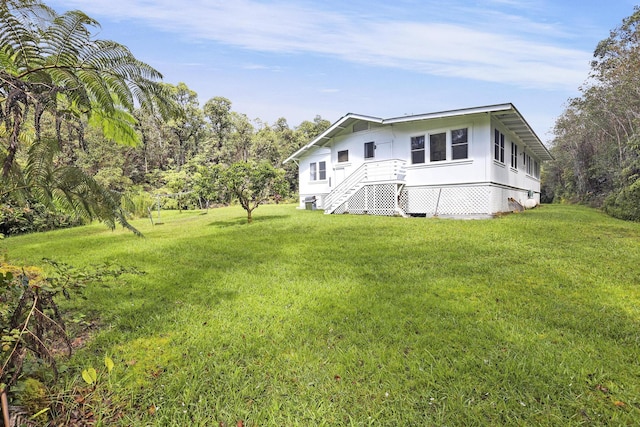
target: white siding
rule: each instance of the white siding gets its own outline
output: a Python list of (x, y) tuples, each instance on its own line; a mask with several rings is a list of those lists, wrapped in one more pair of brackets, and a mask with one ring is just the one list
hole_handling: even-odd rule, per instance
[[(424, 120), (418, 120), (379, 125), (373, 123), (370, 129), (354, 132), (352, 126), (347, 126), (328, 141), (325, 147), (314, 147), (300, 157), (299, 163), (300, 191), (300, 207), (304, 207), (304, 199), (309, 196), (316, 196), (319, 208), (323, 208), (323, 197), (366, 162), (399, 159), (406, 161), (405, 191), (403, 196), (409, 213), (428, 213), (421, 210), (432, 210), (453, 215), (476, 214), (489, 214), (508, 210), (507, 198), (513, 198), (523, 204), (531, 190), (539, 202), (540, 180), (526, 171), (523, 157), (526, 153), (534, 160), (541, 163), (516, 135), (486, 113), (481, 112), (472, 114)], [(467, 128), (468, 155), (466, 159), (452, 160), (451, 130)], [(446, 160), (429, 161), (429, 134), (446, 134)], [(425, 162), (412, 164), (411, 137), (425, 136)], [(496, 162), (494, 158), (494, 132), (496, 128), (504, 135), (504, 163)], [(310, 180), (309, 165), (326, 161), (326, 180)], [(518, 145), (517, 168), (511, 168), (511, 141)], [(365, 160), (365, 144), (372, 142), (375, 146), (375, 157)], [(338, 152), (348, 151), (348, 161), (338, 163)], [(441, 199), (434, 199), (436, 192)]]
[[(299, 161), (299, 181), (300, 207), (304, 209), (304, 201), (307, 196), (315, 196), (318, 200), (318, 206), (321, 207), (322, 197), (330, 192), (329, 181), (331, 174), (331, 149), (321, 147), (312, 149), (304, 158)], [(325, 161), (327, 178), (323, 180), (317, 179), (313, 181), (310, 178), (310, 167), (311, 163), (315, 163), (317, 168), (318, 163)]]
[[(529, 190), (534, 193), (534, 197), (539, 203), (540, 189), (540, 179), (531, 174), (527, 173), (526, 166), (524, 160), (525, 155), (529, 155), (532, 161), (540, 162), (518, 137), (513, 133), (504, 128), (501, 124), (494, 121), (492, 124), (491, 134), (490, 169), (490, 180), (494, 183), (499, 184), (507, 188), (514, 189), (520, 197), (512, 197), (522, 203), (527, 199)], [(505, 135), (505, 160), (503, 165), (493, 159), (494, 129), (497, 129)], [(512, 142), (517, 145), (517, 168), (513, 168), (511, 163), (512, 149)]]

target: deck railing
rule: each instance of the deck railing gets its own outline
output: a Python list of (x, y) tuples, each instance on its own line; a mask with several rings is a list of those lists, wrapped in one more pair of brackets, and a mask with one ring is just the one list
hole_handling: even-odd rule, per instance
[(326, 213), (331, 213), (359, 189), (366, 184), (376, 183), (393, 182), (404, 183), (406, 172), (405, 166), (406, 164), (405, 160), (395, 159), (390, 160), (372, 161), (364, 163), (359, 167), (329, 193), (328, 195), (324, 197), (323, 204)]

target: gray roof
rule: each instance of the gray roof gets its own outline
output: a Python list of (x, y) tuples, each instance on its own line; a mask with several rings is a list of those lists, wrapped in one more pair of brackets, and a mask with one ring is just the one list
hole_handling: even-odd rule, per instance
[(323, 146), (345, 129), (359, 121), (364, 121), (386, 125), (461, 116), (482, 113), (488, 113), (517, 135), (520, 140), (541, 160), (552, 160), (553, 158), (547, 149), (514, 105), (510, 103), (494, 105), (415, 115), (404, 116), (386, 119), (351, 113), (346, 114), (313, 140), (298, 150), (286, 159), (284, 163), (299, 159), (303, 153), (315, 146)]

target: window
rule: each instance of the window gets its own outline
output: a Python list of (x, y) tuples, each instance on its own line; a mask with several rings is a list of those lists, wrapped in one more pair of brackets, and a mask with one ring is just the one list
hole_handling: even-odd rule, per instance
[(375, 146), (374, 142), (368, 142), (364, 144), (364, 158), (366, 159), (370, 159), (375, 157)]
[(326, 180), (326, 161), (322, 161), (317, 163), (310, 163), (310, 181), (322, 180)]
[(310, 179), (311, 181), (315, 181), (317, 176), (317, 165), (315, 162), (310, 164)]
[(430, 135), (430, 162), (438, 161), (442, 161), (446, 160), (446, 133), (439, 133)]
[(468, 128), (451, 130), (452, 160), (464, 159), (468, 159)]
[(429, 143), (429, 156), (427, 159), (426, 150), (426, 136), (423, 135), (411, 137), (411, 164), (419, 164), (427, 162), (438, 162), (450, 160), (455, 160), (468, 159), (469, 153), (469, 132), (468, 128), (459, 128), (444, 132), (430, 134), (428, 139)]
[(499, 130), (495, 129), (494, 136), (494, 160), (504, 164), (504, 136)]
[(511, 142), (511, 167), (517, 169), (518, 166), (517, 162), (518, 150), (518, 146), (513, 142)]
[(530, 155), (529, 155), (525, 153), (524, 156), (524, 164), (526, 169), (526, 173), (530, 175), (531, 175), (533, 171), (533, 167), (532, 162)]
[(349, 161), (349, 151), (347, 150), (343, 150), (345, 151), (339, 151), (338, 154), (338, 162), (340, 163)]
[(411, 137), (411, 154), (412, 164), (417, 164), (425, 162), (425, 136), (423, 135), (421, 136)]
[(540, 178), (540, 165), (536, 159), (534, 162), (534, 177), (536, 178)]

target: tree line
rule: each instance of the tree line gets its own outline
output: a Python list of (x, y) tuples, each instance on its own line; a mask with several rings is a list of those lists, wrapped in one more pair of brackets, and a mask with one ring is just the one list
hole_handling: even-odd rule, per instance
[[(97, 218), (112, 227), (119, 223), (129, 228), (129, 213), (144, 215), (160, 195), (172, 195), (161, 200), (164, 208), (190, 209), (228, 203), (232, 198), (253, 197), (252, 207), (272, 195), (257, 191), (256, 182), (278, 192), (278, 198), (297, 192), (296, 164), (283, 165), (282, 160), (331, 125), (319, 116), (293, 127), (283, 117), (269, 124), (233, 110), (231, 100), (215, 96), (201, 105), (197, 94), (184, 83), (162, 83), (162, 73), (137, 59), (123, 44), (93, 37), (99, 23), (78, 10), (58, 14), (39, 0), (7, 0), (0, 2), (0, 236), (67, 226)], [(607, 213), (625, 219), (640, 220), (640, 30), (640, 8), (636, 9), (596, 47), (589, 77), (581, 89), (581, 96), (569, 100), (566, 108), (556, 122), (550, 150), (555, 159), (543, 168), (541, 200), (586, 203), (603, 208)], [(241, 162), (252, 167), (230, 167)], [(242, 205), (251, 206), (247, 198)]]
[(569, 100), (566, 108), (556, 122), (554, 130), (555, 135), (550, 150), (555, 160), (546, 165), (543, 174), (543, 201), (560, 201), (584, 203), (603, 208), (608, 214), (623, 219), (640, 221), (640, 8), (636, 7), (633, 14), (623, 20), (621, 25), (610, 32), (609, 36), (598, 44), (594, 52), (589, 78), (581, 89), (581, 96)]
[[(317, 116), (292, 128), (284, 117), (270, 124), (233, 110), (232, 101), (224, 97), (213, 97), (200, 106), (197, 94), (184, 83), (173, 85), (164, 83), (163, 86), (175, 104), (176, 110), (168, 118), (147, 109), (136, 109), (134, 113), (137, 120), (135, 127), (140, 136), (140, 144), (133, 146), (126, 146), (104, 137), (97, 129), (91, 138), (86, 138), (85, 147), (76, 146), (73, 150), (76, 162), (102, 185), (111, 190), (128, 193), (133, 201), (147, 206), (156, 195), (173, 195), (163, 199), (162, 208), (179, 209), (203, 209), (213, 205), (228, 204), (234, 195), (226, 180), (221, 180), (224, 171), (236, 163), (266, 163), (281, 171), (286, 185), (282, 190), (282, 197), (296, 193), (298, 189), (297, 168), (295, 164), (283, 164), (284, 159), (327, 128), (331, 123)], [(133, 207), (139, 214), (141, 209)]]
[[(282, 166), (283, 159), (329, 126), (329, 122), (318, 116), (291, 128), (284, 117), (271, 124), (249, 119), (246, 115), (233, 110), (231, 101), (223, 96), (210, 99), (201, 107), (196, 93), (183, 83), (175, 85), (164, 83), (160, 72), (135, 58), (128, 48), (114, 41), (97, 39), (93, 35), (99, 23), (79, 10), (59, 14), (39, 0), (4, 0), (0, 8), (0, 236), (65, 226), (97, 218), (113, 228), (118, 223), (133, 230), (127, 219), (132, 212), (142, 215), (153, 201), (152, 193), (179, 195), (165, 201), (165, 208), (205, 207), (215, 203), (228, 203), (233, 196), (253, 198), (253, 206), (266, 196), (253, 185), (268, 176), (287, 185), (275, 185), (282, 196), (297, 191), (295, 165)], [(229, 167), (238, 162), (247, 163), (251, 168)], [(237, 175), (243, 171), (246, 183), (241, 184)]]

